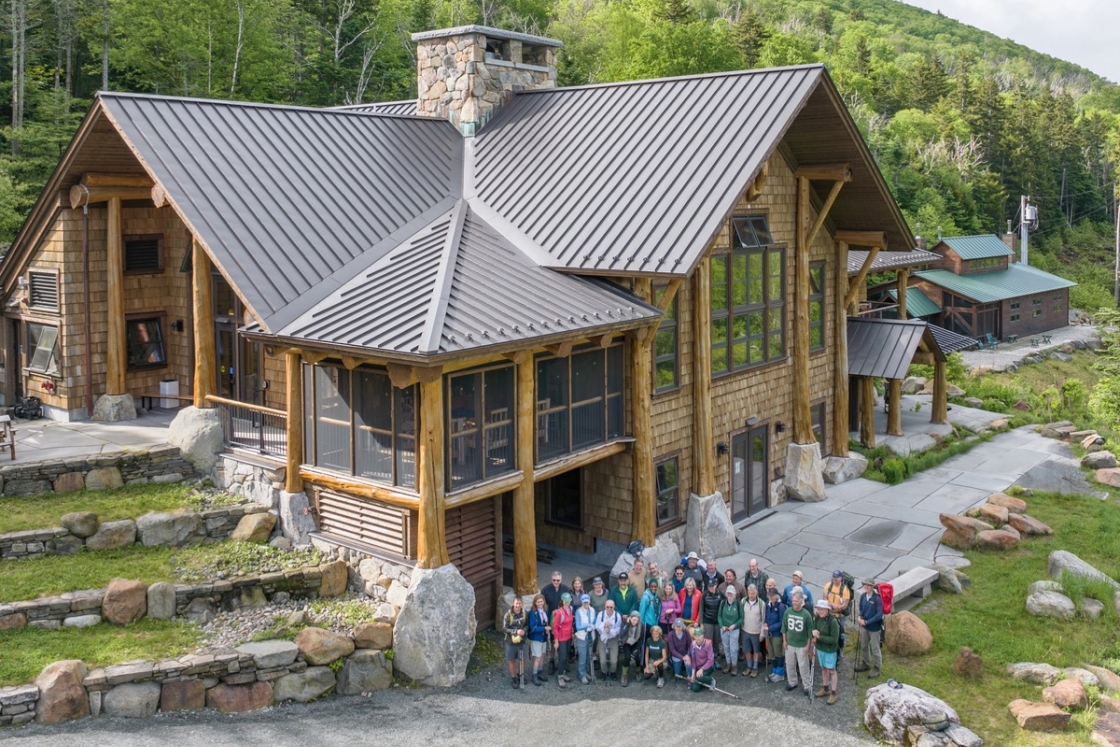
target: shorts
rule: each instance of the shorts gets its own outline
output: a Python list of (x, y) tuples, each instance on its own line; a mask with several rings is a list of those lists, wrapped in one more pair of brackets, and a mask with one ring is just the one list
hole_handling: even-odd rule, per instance
[(536, 641), (530, 640), (530, 651), (533, 658), (538, 658), (543, 656), (547, 653), (548, 647), (547, 641)]
[(740, 645), (742, 654), (761, 654), (761, 648), (760, 635), (743, 632), (741, 636)]
[(817, 653), (818, 662), (823, 669), (835, 669), (837, 665), (838, 652), (825, 652), (818, 650)]
[(507, 660), (512, 661), (519, 659), (524, 649), (524, 641), (518, 644), (514, 644), (507, 641), (505, 645), (505, 655)]

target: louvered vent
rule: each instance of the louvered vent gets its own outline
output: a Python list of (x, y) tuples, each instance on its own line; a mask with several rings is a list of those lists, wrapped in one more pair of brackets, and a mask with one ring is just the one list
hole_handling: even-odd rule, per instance
[(37, 308), (57, 310), (59, 306), (58, 280), (55, 273), (29, 272), (30, 305)]
[(160, 240), (156, 238), (136, 239), (126, 240), (124, 246), (126, 272), (153, 272), (161, 270), (160, 257)]

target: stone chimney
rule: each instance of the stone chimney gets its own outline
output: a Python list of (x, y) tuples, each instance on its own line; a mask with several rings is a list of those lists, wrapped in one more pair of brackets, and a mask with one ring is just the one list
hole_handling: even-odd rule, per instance
[(562, 44), (557, 40), (482, 26), (473, 25), (413, 34), (412, 39), (417, 45), (418, 95), (417, 114), (448, 119), (466, 136), (472, 136), (516, 90), (556, 88), (556, 51)]

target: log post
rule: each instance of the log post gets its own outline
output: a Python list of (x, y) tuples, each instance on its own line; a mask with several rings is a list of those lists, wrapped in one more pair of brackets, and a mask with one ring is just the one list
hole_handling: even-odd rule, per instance
[(420, 434), (417, 465), (419, 502), (417, 541), (417, 568), (439, 568), (448, 563), (445, 529), (444, 502), (445, 491), (444, 478), (444, 453), (443, 381), (442, 377), (433, 381), (420, 383)]
[(694, 350), (692, 372), (693, 401), (692, 472), (691, 492), (699, 496), (708, 496), (715, 492), (713, 460), (711, 397), (711, 257), (706, 255), (698, 264), (693, 276), (692, 309)]
[(945, 360), (934, 360), (934, 383), (931, 422), (937, 424), (947, 423), (947, 373)]
[(903, 320), (908, 319), (907, 302), (909, 268), (900, 268), (897, 274), (898, 318)]
[(192, 282), (195, 358), (193, 392), (193, 403), (196, 408), (208, 408), (212, 406), (205, 397), (214, 394), (216, 383), (215, 361), (216, 357), (212, 291), (212, 275), (210, 259), (197, 239), (192, 235), (191, 239), (192, 259)]
[(107, 203), (107, 295), (108, 301), (106, 379), (106, 395), (121, 395), (126, 393), (127, 344), (124, 305), (124, 257), (122, 232), (121, 199), (113, 196)]
[(843, 302), (847, 295), (848, 285), (847, 264), (848, 246), (847, 242), (837, 242), (837, 258), (835, 271), (834, 316), (835, 357), (833, 371), (833, 405), (832, 454), (838, 457), (849, 457), (849, 391), (850, 381), (848, 372), (847, 329), (848, 314)]
[[(632, 529), (632, 538), (638, 540), (651, 547), (655, 542), (656, 524), (656, 491), (654, 486), (653, 443), (650, 411), (653, 384), (652, 373), (652, 343), (655, 336), (654, 328), (644, 327), (630, 333), (631, 413), (632, 434), (634, 438), (632, 453), (633, 488)], [(648, 302), (652, 297), (651, 282), (647, 277), (634, 280), (634, 293)]]
[(862, 445), (868, 448), (874, 448), (876, 444), (875, 434), (874, 417), (875, 390), (873, 377), (867, 376), (860, 379), (861, 390), (860, 394), (861, 426), (860, 432)]
[(303, 408), (303, 381), (301, 357), (298, 350), (288, 350), (285, 355), (286, 370), (287, 410), (286, 432), (287, 440), (286, 452), (287, 466), (285, 485), (285, 492), (294, 493), (303, 491), (303, 481), (299, 473), (300, 467), (304, 459)]
[(513, 543), (513, 586), (518, 595), (534, 594), (538, 590), (536, 546), (535, 485), (534, 479), (536, 426), (535, 409), (535, 359), (529, 355), (517, 365), (517, 387), (516, 456), (518, 469), (522, 472), (522, 482), (513, 492)]
[[(887, 431), (889, 435), (904, 436), (901, 421), (901, 380), (893, 379), (888, 382), (889, 390), (888, 396), (889, 408)], [(907, 319), (906, 302), (906, 292), (908, 280), (908, 271), (905, 267), (897, 272), (898, 319), (903, 320)]]
[(810, 339), (809, 307), (810, 285), (810, 247), (805, 244), (809, 228), (810, 184), (808, 177), (799, 177), (798, 183), (797, 221), (794, 269), (794, 298), (793, 341), (794, 345), (791, 376), (794, 388), (792, 420), (793, 426), (792, 441), (796, 444), (812, 444), (815, 440), (812, 430), (809, 353)]

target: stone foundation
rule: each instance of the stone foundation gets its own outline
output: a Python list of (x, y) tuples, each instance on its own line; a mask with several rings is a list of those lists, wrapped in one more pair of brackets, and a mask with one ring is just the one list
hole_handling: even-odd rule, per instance
[(787, 446), (787, 456), (785, 474), (785, 486), (789, 498), (806, 502), (818, 502), (826, 499), (822, 469), (822, 462), (819, 444), (815, 442), (810, 444), (796, 444), (792, 443)]

